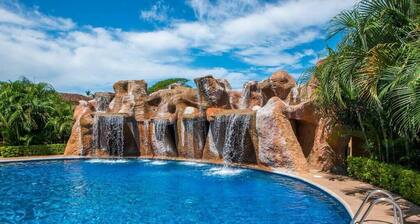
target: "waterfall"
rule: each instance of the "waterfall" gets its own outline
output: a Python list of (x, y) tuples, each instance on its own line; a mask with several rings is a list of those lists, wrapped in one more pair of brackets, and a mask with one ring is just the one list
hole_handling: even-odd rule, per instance
[(204, 148), (205, 142), (205, 138), (207, 133), (206, 132), (207, 127), (206, 126), (206, 119), (204, 118), (200, 118), (198, 121), (198, 127), (199, 132), (194, 132), (197, 133), (198, 137), (197, 136), (198, 142), (198, 148), (200, 149), (201, 153), (201, 155), (198, 155), (198, 158), (202, 158), (202, 151)]
[(122, 157), (124, 152), (124, 131), (123, 133), (124, 125), (124, 116), (118, 115), (95, 115), (95, 120), (93, 129), (94, 141), (94, 148), (106, 151), (111, 155), (117, 155), (118, 157)]
[(243, 162), (245, 158), (248, 148), (246, 139), (248, 131), (249, 131), (251, 122), (251, 115), (245, 114), (234, 114), (226, 116), (219, 116), (215, 117), (212, 126), (212, 132), (214, 144), (218, 150), (222, 155), (225, 165), (229, 163), (236, 162)]
[(109, 97), (101, 96), (97, 96), (96, 98), (95, 96), (96, 104), (95, 108), (97, 112), (106, 112), (110, 103), (109, 101)]
[(245, 143), (246, 134), (250, 127), (251, 116), (245, 115), (233, 114), (235, 115), (229, 117), (229, 120), (225, 134), (225, 141), (223, 147), (222, 153), (223, 157), (225, 163), (243, 162), (247, 147)]
[(292, 102), (296, 102), (298, 101), (299, 93), (299, 86), (296, 86), (292, 88), (291, 91), (291, 96)]
[(251, 92), (250, 88), (245, 87), (242, 92), (242, 93), (239, 103), (239, 109), (245, 109), (249, 107), (248, 102), (250, 98), (251, 94)]
[(214, 118), (214, 123), (213, 121), (212, 127), (213, 131), (212, 132), (214, 143), (217, 149), (218, 147), (219, 149), (220, 142), (221, 144), (221, 140), (220, 138), (223, 130), (221, 130), (224, 123), (226, 123), (226, 116), (218, 116)]
[(168, 127), (171, 123), (167, 120), (154, 120), (153, 122), (154, 126), (153, 130), (154, 132), (152, 136), (152, 142), (154, 154), (158, 156), (176, 156), (177, 152), (171, 134), (169, 131)]
[(157, 140), (162, 141), (163, 141), (166, 134), (167, 122), (166, 120), (155, 120), (154, 122), (154, 126), (155, 136)]
[(150, 144), (149, 143), (149, 137), (148, 133), (149, 129), (149, 121), (145, 120), (143, 123), (144, 133), (144, 144), (147, 148)]
[(96, 156), (96, 150), (99, 149), (99, 130), (98, 126), (99, 116), (96, 114), (94, 114), (94, 120), (92, 129), (93, 139), (93, 144), (92, 155)]

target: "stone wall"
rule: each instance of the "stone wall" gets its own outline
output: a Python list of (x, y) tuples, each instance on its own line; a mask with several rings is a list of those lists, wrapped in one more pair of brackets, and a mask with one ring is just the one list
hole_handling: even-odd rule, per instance
[[(113, 85), (115, 93), (95, 93), (95, 99), (88, 101), (80, 101), (74, 112), (74, 126), (64, 154), (69, 155), (110, 156), (112, 150), (102, 148), (95, 142), (106, 137), (100, 136), (110, 130), (96, 130), (104, 126), (98, 124), (101, 116), (124, 116), (124, 125), (121, 129), (124, 148), (123, 156), (175, 157), (221, 161), (232, 163), (243, 163), (302, 171), (314, 168), (326, 171), (339, 171), (343, 166), (348, 140), (337, 135), (339, 129), (333, 126), (325, 119), (319, 117), (311, 96), (317, 83), (312, 80), (306, 86), (297, 86), (295, 81), (286, 71), (278, 71), (267, 79), (260, 82), (252, 81), (245, 83), (242, 91), (233, 91), (227, 81), (217, 79), (209, 75), (195, 79), (197, 89), (183, 87), (178, 85), (172, 85), (167, 89), (160, 90), (151, 94), (147, 94), (147, 84), (142, 80), (119, 81)], [(108, 134), (107, 143), (114, 140)], [(107, 129), (118, 126), (110, 124)]]

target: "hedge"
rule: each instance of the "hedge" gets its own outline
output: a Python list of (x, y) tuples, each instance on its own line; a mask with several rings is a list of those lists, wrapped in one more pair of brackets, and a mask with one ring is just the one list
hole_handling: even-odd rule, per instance
[(394, 165), (376, 161), (372, 159), (359, 157), (349, 157), (347, 161), (348, 168), (347, 166), (348, 175), (359, 180), (369, 183), (400, 195), (404, 198), (417, 204), (420, 205), (420, 172), (408, 169), (398, 165)]
[(47, 145), (40, 145), (18, 146), (1, 146), (0, 149), (0, 155), (3, 157), (10, 157), (31, 156), (52, 155), (64, 154), (65, 144), (49, 144)]

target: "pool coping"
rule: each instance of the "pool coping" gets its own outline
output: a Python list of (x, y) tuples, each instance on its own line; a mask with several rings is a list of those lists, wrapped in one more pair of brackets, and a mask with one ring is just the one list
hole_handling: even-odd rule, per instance
[[(315, 174), (310, 172), (296, 172), (284, 169), (268, 167), (250, 164), (229, 164), (229, 166), (234, 167), (254, 170), (268, 173), (281, 175), (301, 181), (321, 190), (335, 199), (342, 204), (352, 219), (354, 213), (364, 198), (365, 192), (360, 195), (346, 195), (346, 199), (333, 191), (344, 190), (342, 189), (337, 189), (343, 187), (325, 186), (329, 184), (315, 182), (316, 178), (327, 180), (331, 180), (327, 176), (331, 174), (321, 172), (314, 170)], [(99, 159), (111, 159), (114, 157), (101, 157), (79, 156), (70, 156), (56, 155), (54, 156), (19, 157), (9, 158), (0, 158), (0, 164), (10, 163), (42, 161), (63, 160), (76, 160)], [(124, 159), (146, 159), (155, 160), (178, 161), (185, 161), (208, 164), (223, 165), (223, 161), (217, 160), (190, 159), (175, 157), (177, 158), (165, 157), (142, 156), (140, 157), (124, 157)], [(419, 207), (403, 199), (399, 199), (405, 204), (408, 202), (408, 208), (414, 210), (414, 215), (407, 217), (411, 220), (405, 223), (413, 223), (420, 223), (420, 207)], [(389, 208), (382, 206), (380, 212), (384, 214), (379, 214), (377, 211), (373, 210), (371, 214), (376, 219), (378, 215), (382, 219), (387, 219), (382, 223), (392, 223), (392, 216), (386, 212)], [(353, 182), (359, 183), (364, 185), (369, 186), (373, 189), (379, 189), (368, 184), (345, 177)], [(354, 201), (361, 202), (356, 205), (355, 205)], [(371, 220), (375, 222), (379, 220)], [(341, 176), (333, 175), (339, 177)]]

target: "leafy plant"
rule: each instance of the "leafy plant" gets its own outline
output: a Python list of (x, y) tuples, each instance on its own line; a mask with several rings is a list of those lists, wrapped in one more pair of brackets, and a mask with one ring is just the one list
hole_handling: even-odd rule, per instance
[(44, 83), (33, 83), (24, 78), (13, 82), (0, 82), (0, 115), (0, 132), (4, 142), (7, 145), (29, 145), (36, 144), (65, 143), (70, 134), (72, 123), (72, 116), (73, 106), (69, 103), (63, 101), (51, 85)]
[(334, 121), (346, 127), (364, 139), (364, 147), (370, 151), (373, 157), (382, 161), (395, 162), (406, 165), (419, 168), (418, 160), (420, 153), (419, 145), (420, 121), (420, 36), (418, 6), (413, 0), (362, 0), (353, 9), (342, 12), (332, 20), (330, 28), (330, 37), (342, 35), (342, 39), (339, 43), (336, 50), (328, 49), (328, 56), (312, 71), (318, 83), (316, 94), (316, 102), (323, 113)]
[(3, 157), (10, 157), (31, 156), (52, 155), (58, 155), (63, 154), (66, 146), (65, 144), (50, 144), (46, 145), (41, 145), (19, 146), (4, 146), (0, 147), (0, 155)]
[(148, 88), (148, 92), (151, 93), (155, 92), (162, 89), (168, 88), (171, 84), (175, 84), (176, 83), (186, 87), (191, 87), (186, 83), (190, 81), (188, 79), (180, 78), (170, 78), (172, 79), (167, 79), (159, 81), (152, 86)]
[(420, 172), (404, 168), (401, 166), (388, 164), (367, 158), (355, 157), (349, 157), (347, 161), (347, 169), (349, 176), (367, 182), (385, 189), (399, 194), (403, 197), (415, 203), (420, 205)]

